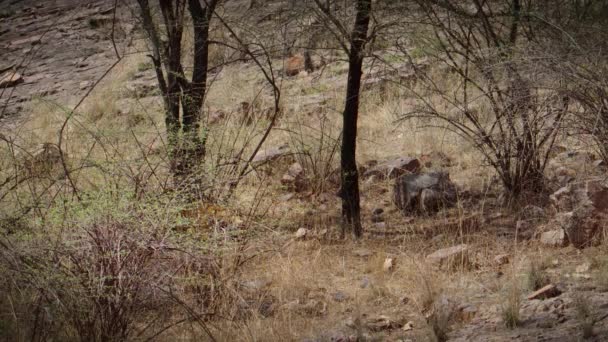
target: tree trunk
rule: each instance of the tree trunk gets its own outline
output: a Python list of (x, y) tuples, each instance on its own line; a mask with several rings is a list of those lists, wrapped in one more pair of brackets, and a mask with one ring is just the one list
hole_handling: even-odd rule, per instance
[[(206, 93), (207, 85), (209, 34), (209, 25), (215, 9), (220, 0), (205, 0), (203, 7), (200, 0), (158, 0), (167, 37), (166, 43), (162, 42), (158, 28), (154, 23), (150, 5), (148, 0), (138, 0), (141, 11), (144, 27), (152, 44), (152, 59), (154, 63), (156, 75), (163, 98), (166, 112), (165, 119), (171, 158), (171, 169), (178, 183), (188, 179), (197, 181), (201, 179), (190, 179), (197, 172), (196, 168), (205, 158), (205, 133), (201, 134), (201, 112)], [(182, 40), (186, 11), (186, 5), (193, 22), (194, 50), (193, 48), (194, 60), (192, 79), (188, 81), (182, 65)]]
[(371, 0), (358, 0), (356, 4), (357, 10), (355, 22), (350, 41), (349, 66), (345, 106), (343, 114), (343, 130), (341, 152), (341, 188), (340, 195), (342, 199), (342, 210), (343, 224), (342, 228), (343, 236), (348, 228), (358, 239), (362, 234), (362, 228), (360, 214), (359, 180), (356, 159), (356, 149), (357, 125), (363, 61), (363, 50), (366, 42), (371, 10)]

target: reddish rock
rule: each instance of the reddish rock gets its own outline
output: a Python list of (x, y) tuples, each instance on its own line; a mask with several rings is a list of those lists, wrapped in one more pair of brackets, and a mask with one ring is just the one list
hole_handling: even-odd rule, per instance
[(301, 71), (304, 71), (304, 65), (305, 67), (304, 58), (302, 55), (296, 55), (291, 57), (290, 57), (285, 61), (284, 72), (286, 76), (294, 76), (298, 75)]

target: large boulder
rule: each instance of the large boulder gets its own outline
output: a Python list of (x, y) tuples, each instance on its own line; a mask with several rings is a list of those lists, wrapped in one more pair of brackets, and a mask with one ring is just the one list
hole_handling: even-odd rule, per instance
[(602, 181), (594, 180), (583, 182), (573, 183), (556, 191), (550, 198), (557, 213), (552, 222), (563, 230), (569, 242), (574, 246), (578, 248), (583, 248), (592, 245), (595, 241), (598, 234), (606, 223), (608, 219), (608, 189)]
[(457, 201), (457, 190), (455, 185), (450, 181), (449, 174), (445, 172), (430, 172), (432, 173), (414, 174), (410, 174), (404, 175), (398, 178), (395, 183), (393, 193), (393, 199), (395, 204), (404, 214), (421, 213), (430, 213), (435, 212), (444, 207), (450, 207)]

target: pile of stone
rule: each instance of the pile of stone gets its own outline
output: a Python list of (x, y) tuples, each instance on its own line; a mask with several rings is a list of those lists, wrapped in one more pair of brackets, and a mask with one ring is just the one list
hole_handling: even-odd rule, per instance
[(582, 248), (590, 246), (598, 242), (601, 237), (604, 226), (608, 221), (608, 186), (601, 179), (578, 182), (573, 182), (561, 188), (550, 196), (551, 203), (557, 213), (550, 224), (557, 228), (546, 232), (541, 235), (541, 242), (546, 245), (559, 246), (564, 246), (570, 243), (577, 248)]

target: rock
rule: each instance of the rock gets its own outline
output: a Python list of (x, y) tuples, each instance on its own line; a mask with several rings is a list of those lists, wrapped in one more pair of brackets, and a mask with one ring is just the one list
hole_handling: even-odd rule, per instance
[(129, 93), (129, 96), (138, 98), (158, 95), (159, 91), (158, 86), (154, 80), (148, 80), (139, 79), (128, 82), (125, 87)]
[(563, 229), (557, 229), (542, 233), (540, 239), (541, 243), (547, 246), (556, 247), (562, 247), (567, 245), (566, 235)]
[(576, 176), (576, 170), (562, 166), (560, 167), (559, 167), (555, 170), (555, 174), (559, 177), (566, 177), (575, 178)]
[(435, 212), (444, 207), (450, 207), (457, 201), (457, 193), (456, 186), (449, 180), (449, 174), (442, 172), (434, 172), (432, 173), (414, 174), (404, 175), (398, 178), (393, 189), (393, 200), (396, 205), (405, 215), (413, 213), (430, 213)]
[(520, 219), (528, 221), (537, 221), (541, 219), (545, 216), (545, 211), (543, 208), (533, 205), (527, 205), (521, 210), (520, 215)]
[(596, 181), (590, 181), (586, 183), (586, 188), (587, 196), (593, 206), (595, 212), (608, 212), (608, 188), (603, 183)]
[(307, 302), (299, 307), (298, 310), (302, 313), (312, 316), (319, 316), (325, 314), (327, 311), (327, 305), (324, 301), (311, 299)]
[(309, 232), (308, 229), (304, 228), (299, 228), (295, 234), (295, 238), (298, 239), (303, 239), (307, 236)]
[(360, 284), (360, 288), (364, 289), (370, 286), (370, 279), (367, 277), (363, 277)]
[(276, 160), (289, 154), (290, 154), (290, 149), (288, 145), (283, 145), (271, 148), (264, 150), (259, 151), (255, 156), (252, 161), (253, 165), (257, 165), (265, 163)]
[(297, 162), (290, 166), (288, 170), (284, 175), (281, 180), (281, 184), (282, 184), (293, 190), (298, 191), (302, 191), (304, 188), (304, 170), (302, 166)]
[(568, 212), (561, 212), (556, 214), (553, 221), (563, 230), (566, 232), (572, 229), (572, 228), (575, 224), (575, 219), (574, 214), (576, 214), (572, 211)]
[(217, 123), (224, 119), (226, 117), (226, 113), (222, 110), (218, 109), (219, 110), (214, 110), (209, 112), (208, 117), (208, 123), (212, 125)]
[(384, 218), (382, 216), (376, 215), (372, 215), (371, 220), (373, 223), (377, 223), (384, 222)]
[(398, 329), (402, 327), (402, 324), (385, 315), (377, 315), (379, 316), (372, 317), (366, 320), (364, 325), (371, 331), (376, 332), (387, 330)]
[(386, 258), (383, 264), (383, 271), (388, 273), (393, 271), (395, 267), (395, 262), (394, 258)]
[(383, 230), (387, 227), (385, 222), (376, 222), (374, 225), (375, 229)]
[(12, 87), (24, 82), (24, 80), (20, 73), (10, 70), (9, 70), (0, 75), (0, 89)]
[(509, 254), (501, 254), (496, 256), (495, 255), (494, 262), (495, 264), (501, 266), (509, 263)]
[(578, 273), (584, 273), (589, 272), (589, 271), (591, 268), (591, 264), (588, 262), (586, 262), (576, 267), (575, 272)]
[(265, 279), (256, 279), (254, 280), (244, 281), (241, 283), (241, 287), (246, 290), (251, 291), (260, 291), (264, 289), (269, 286), (272, 282), (271, 280)]
[(405, 331), (409, 331), (414, 329), (414, 323), (412, 321), (408, 321), (407, 323), (403, 325), (402, 330)]
[(354, 250), (353, 253), (354, 255), (359, 257), (363, 257), (365, 258), (370, 256), (374, 254), (373, 252), (367, 249), (356, 249), (358, 250)]
[(446, 154), (442, 152), (436, 151), (426, 154), (421, 155), (420, 160), (422, 164), (425, 168), (437, 167), (437, 166), (442, 168), (449, 167), (453, 166), (453, 162), (451, 158)]
[(470, 304), (463, 304), (458, 307), (458, 308), (456, 312), (457, 316), (457, 319), (462, 322), (470, 322), (476, 315), (478, 311), (478, 309), (474, 306)]
[(294, 76), (298, 75), (301, 71), (304, 71), (304, 58), (303, 56), (298, 54), (288, 58), (285, 62), (284, 68), (284, 72), (286, 76)]
[(324, 301), (320, 300), (313, 299), (309, 299), (306, 303), (302, 303), (298, 300), (293, 301), (287, 303), (280, 307), (281, 310), (291, 311), (299, 314), (305, 316), (319, 316), (325, 314), (327, 310), (327, 305)]
[(341, 291), (337, 291), (333, 293), (332, 294), (331, 296), (334, 301), (339, 302), (344, 302), (350, 299), (350, 296), (347, 294)]
[(564, 230), (568, 240), (575, 248), (582, 248), (590, 246), (597, 241), (596, 237), (606, 224), (608, 217), (608, 189), (605, 185), (602, 179), (597, 180), (592, 180), (581, 183), (571, 184), (570, 191), (558, 191), (560, 196), (556, 193), (551, 198), (557, 208), (560, 212), (555, 216), (555, 222)]
[(465, 244), (462, 244), (438, 250), (431, 254), (426, 257), (427, 261), (435, 265), (451, 267), (465, 264), (469, 262), (468, 257), (469, 247)]
[(566, 186), (561, 188), (556, 191), (551, 195), (550, 194), (550, 199), (553, 205), (559, 210), (569, 210), (571, 207), (570, 198), (571, 194), (571, 190), (570, 186)]
[(113, 20), (112, 16), (97, 15), (92, 17), (88, 19), (88, 24), (90, 28), (96, 29), (102, 27), (102, 26), (111, 25), (111, 24)]
[(286, 202), (294, 198), (295, 194), (293, 193), (287, 193), (287, 194), (280, 196), (279, 199), (280, 202)]
[(568, 151), (568, 148), (562, 145), (553, 145), (550, 150), (550, 157), (555, 158), (559, 155), (560, 155)]
[(524, 220), (517, 220), (516, 225), (516, 231), (518, 232), (522, 232), (526, 231), (531, 228), (531, 226), (529, 222)]
[(553, 284), (549, 284), (538, 290), (534, 292), (527, 297), (528, 300), (541, 299), (551, 298), (559, 296), (562, 292), (554, 285)]
[(421, 165), (419, 160), (415, 158), (405, 157), (401, 157), (381, 163), (380, 163), (366, 170), (363, 174), (363, 178), (368, 178), (372, 176), (376, 176), (376, 178), (381, 179), (387, 178), (392, 179), (396, 178), (404, 174), (409, 173), (415, 173), (420, 169)]

